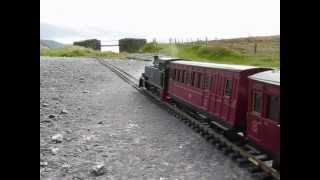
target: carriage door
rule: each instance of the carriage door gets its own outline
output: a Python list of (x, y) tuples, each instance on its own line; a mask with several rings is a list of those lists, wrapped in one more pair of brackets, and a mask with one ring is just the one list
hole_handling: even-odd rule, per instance
[(274, 152), (279, 152), (280, 150), (279, 143), (280, 145), (280, 97), (279, 95), (274, 93), (266, 94), (264, 104), (265, 102), (265, 109), (264, 107), (265, 112), (264, 116), (262, 119), (260, 134), (262, 143), (269, 149), (270, 149)]
[(250, 104), (251, 104), (250, 110), (251, 110), (248, 115), (247, 122), (247, 135), (254, 140), (259, 143), (261, 140), (261, 132), (262, 120), (263, 104), (263, 95), (261, 91), (258, 91), (254, 90), (251, 95), (251, 100)]
[(222, 107), (221, 116), (223, 120), (228, 121), (228, 116), (230, 109), (230, 105), (232, 96), (233, 88), (233, 83), (232, 78), (228, 77), (225, 77), (223, 83), (223, 92)]
[(205, 73), (204, 72), (204, 76), (202, 86), (201, 88), (203, 89), (203, 99), (202, 103), (203, 101), (202, 107), (203, 105), (203, 109), (208, 110), (210, 105), (210, 86), (211, 76), (209, 74)]

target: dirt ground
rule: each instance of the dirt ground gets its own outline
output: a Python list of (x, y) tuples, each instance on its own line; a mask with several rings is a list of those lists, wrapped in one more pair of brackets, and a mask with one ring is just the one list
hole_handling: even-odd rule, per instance
[[(241, 180), (248, 180), (252, 179), (247, 171), (239, 167), (236, 163), (209, 144), (203, 138), (148, 99), (127, 84), (96, 60), (85, 58), (58, 58), (40, 57), (40, 179), (47, 180), (63, 179), (74, 180), (86, 179), (109, 180), (124, 180), (128, 179), (147, 180), (230, 180), (234, 179)], [(139, 77), (144, 65), (151, 62), (118, 60), (112, 62), (130, 71), (134, 76)], [(102, 174), (94, 174), (92, 168), (98, 163), (103, 163), (104, 167), (100, 169)]]

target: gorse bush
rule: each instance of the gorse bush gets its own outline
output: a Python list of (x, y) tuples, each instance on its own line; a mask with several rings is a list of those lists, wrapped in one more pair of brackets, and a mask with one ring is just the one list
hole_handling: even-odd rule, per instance
[(240, 53), (236, 51), (225, 47), (217, 46), (211, 46), (207, 47), (203, 46), (193, 46), (189, 47), (184, 47), (184, 51), (188, 51), (192, 52), (196, 55), (200, 57), (207, 58), (211, 58), (228, 57), (240, 57), (242, 56), (241, 53)]
[(199, 53), (202, 54), (208, 54), (213, 57), (224, 56), (228, 56), (241, 57), (241, 54), (240, 53), (233, 50), (225, 47), (216, 46), (214, 47), (204, 47), (199, 50)]
[(141, 51), (141, 52), (150, 53), (154, 53), (158, 52), (163, 48), (159, 47), (156, 43), (149, 43), (145, 44)]

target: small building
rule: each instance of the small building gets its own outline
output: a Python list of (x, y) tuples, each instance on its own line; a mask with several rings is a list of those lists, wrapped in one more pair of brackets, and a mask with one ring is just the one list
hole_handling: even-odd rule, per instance
[(101, 41), (96, 39), (89, 39), (87, 40), (74, 42), (73, 45), (76, 46), (80, 46), (93, 49), (93, 50), (97, 50), (100, 51), (101, 49)]
[(128, 38), (123, 38), (125, 39), (120, 39), (119, 42), (119, 51), (122, 52), (135, 53), (139, 52), (140, 49), (143, 48), (147, 41), (146, 39), (142, 39)]

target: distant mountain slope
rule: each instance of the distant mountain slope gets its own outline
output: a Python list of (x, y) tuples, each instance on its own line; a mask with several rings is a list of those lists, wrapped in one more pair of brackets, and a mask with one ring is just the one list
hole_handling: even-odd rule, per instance
[(40, 22), (40, 39), (50, 39), (57, 40), (65, 42), (72, 43), (71, 41), (76, 41), (88, 39), (93, 39), (106, 40), (108, 41), (113, 40), (117, 41), (119, 39), (127, 37), (138, 38), (142, 38), (145, 36), (137, 34), (125, 32), (109, 30), (107, 29), (97, 27), (85, 26), (81, 28), (71, 28), (57, 25), (53, 25), (45, 23)]
[(51, 48), (49, 49), (54, 48), (61, 48), (65, 46), (64, 44), (51, 40), (40, 40), (40, 48)]
[(212, 40), (208, 42), (208, 45), (215, 46), (220, 46), (225, 47), (244, 53), (253, 55), (255, 52), (255, 45), (256, 47), (256, 51), (257, 55), (270, 56), (279, 56), (280, 54), (280, 35), (277, 35), (273, 36), (262, 36), (252, 37), (238, 38), (230, 39)]
[(79, 32), (73, 29), (57, 26), (44, 23), (40, 23), (40, 38), (43, 39), (53, 39), (62, 38), (73, 37), (80, 36), (83, 35)]
[(263, 36), (249, 37), (245, 37), (229, 39), (213, 40), (208, 41), (212, 43), (218, 42), (233, 43), (238, 43), (255, 42), (274, 42), (279, 43), (280, 41), (280, 35), (275, 35), (273, 36)]

